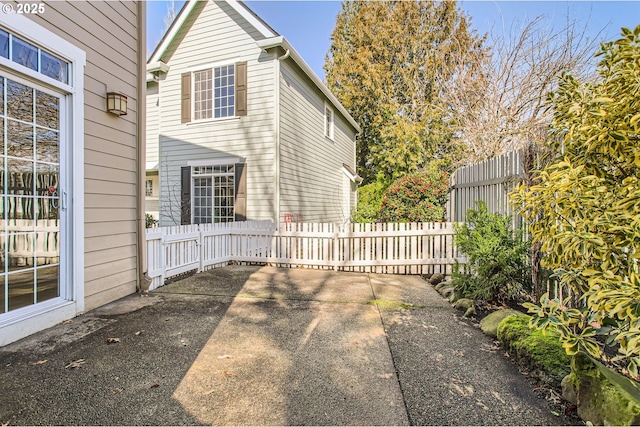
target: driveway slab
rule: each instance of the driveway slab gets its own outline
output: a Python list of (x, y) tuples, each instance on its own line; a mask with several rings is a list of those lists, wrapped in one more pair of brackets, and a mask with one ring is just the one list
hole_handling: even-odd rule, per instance
[[(42, 425), (361, 425), (467, 425), (471, 424), (550, 425), (563, 421), (551, 415), (544, 402), (534, 396), (531, 387), (488, 337), (464, 319), (420, 277), (346, 273), (323, 270), (283, 269), (253, 266), (231, 266), (205, 272), (163, 287), (146, 296), (131, 296), (0, 349), (0, 423)], [(120, 340), (109, 345), (108, 338)]]

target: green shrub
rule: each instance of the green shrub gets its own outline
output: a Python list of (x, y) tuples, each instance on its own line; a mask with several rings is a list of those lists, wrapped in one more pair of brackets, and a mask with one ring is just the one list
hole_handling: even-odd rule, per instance
[(467, 257), (467, 263), (465, 271), (461, 271), (460, 266), (456, 264), (452, 276), (452, 283), (458, 293), (467, 298), (479, 300), (503, 302), (510, 300), (516, 300), (527, 295), (532, 288), (529, 258), (528, 253), (529, 243), (521, 238), (521, 232), (516, 232), (512, 230), (510, 217), (488, 212), (486, 202), (476, 201), (477, 210), (471, 209), (467, 211), (467, 222), (455, 226), (455, 241), (460, 253)]
[(145, 217), (146, 228), (152, 228), (158, 225), (158, 220), (155, 219), (152, 215), (148, 214), (146, 214)]
[(426, 171), (406, 176), (398, 179), (391, 184), (383, 196), (379, 219), (383, 222), (421, 222), (442, 221), (444, 217), (449, 178), (447, 173), (432, 168)]
[(551, 128), (555, 136), (549, 140), (550, 150), (562, 155), (542, 170), (531, 187), (521, 187), (512, 197), (515, 206), (521, 206), (530, 223), (530, 231), (534, 240), (540, 243), (544, 253), (543, 264), (554, 271), (562, 284), (571, 288), (581, 298), (582, 308), (570, 309), (565, 302), (543, 296), (539, 306), (527, 306), (534, 317), (532, 325), (544, 330), (551, 328), (559, 332), (568, 354), (574, 354), (582, 350), (599, 359), (609, 361), (611, 349), (618, 354), (611, 361), (618, 362), (628, 376), (640, 381), (640, 152), (640, 96), (640, 25), (632, 31), (624, 28), (620, 40), (602, 44), (597, 71), (601, 77), (597, 83), (581, 82), (569, 75), (562, 75), (557, 91), (550, 96), (554, 114)]
[(379, 221), (379, 218), (383, 195), (389, 186), (390, 182), (381, 175), (379, 175), (375, 182), (359, 187), (357, 191), (357, 206), (352, 213), (353, 222), (360, 223), (375, 223)]

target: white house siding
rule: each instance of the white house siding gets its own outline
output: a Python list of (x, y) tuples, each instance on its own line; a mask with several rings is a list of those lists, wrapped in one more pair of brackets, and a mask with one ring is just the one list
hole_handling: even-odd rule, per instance
[[(161, 225), (166, 226), (180, 223), (180, 168), (192, 161), (213, 160), (219, 158), (236, 157), (247, 161), (247, 218), (252, 220), (265, 219), (274, 219), (275, 206), (274, 149), (274, 111), (273, 58), (256, 46), (255, 41), (263, 37), (233, 9), (225, 3), (208, 1), (197, 5), (161, 59), (171, 67), (165, 78), (160, 84), (160, 177), (161, 195), (160, 199)], [(238, 118), (185, 124), (181, 123), (181, 74), (194, 67), (228, 61), (232, 62), (247, 61), (247, 93), (248, 115)]]
[(146, 83), (146, 112), (147, 116), (146, 125), (146, 168), (147, 166), (146, 180), (151, 180), (153, 188), (153, 196), (145, 196), (145, 212), (157, 219), (159, 218), (159, 178), (158, 174), (159, 154), (159, 122), (160, 118), (159, 109), (159, 86), (158, 82), (151, 81)]
[(305, 222), (325, 222), (342, 223), (348, 220), (351, 208), (355, 202), (355, 187), (351, 186), (348, 198), (350, 206), (346, 206), (345, 191), (349, 191), (344, 181), (343, 164), (347, 164), (355, 171), (355, 154), (354, 145), (355, 131), (334, 107), (334, 141), (324, 136), (324, 112), (326, 98), (292, 60), (282, 62), (280, 81), (280, 134), (281, 138), (280, 161), (280, 179), (281, 221), (288, 212), (297, 216)]
[[(84, 216), (84, 246), (85, 311), (136, 291), (137, 265), (136, 201), (139, 177), (137, 173), (137, 122), (145, 119), (138, 116), (138, 48), (144, 48), (144, 25), (139, 28), (138, 19), (139, 8), (136, 2), (61, 2), (46, 2), (44, 13), (29, 15), (35, 22), (62, 37), (86, 52), (86, 66), (84, 70), (84, 133)], [(128, 96), (128, 112), (126, 116), (117, 117), (106, 112), (106, 91), (120, 92)]]
[(156, 82), (147, 82), (146, 103), (147, 107), (146, 136), (146, 157), (147, 169), (151, 168), (158, 163), (159, 157), (158, 137), (159, 133), (159, 84)]

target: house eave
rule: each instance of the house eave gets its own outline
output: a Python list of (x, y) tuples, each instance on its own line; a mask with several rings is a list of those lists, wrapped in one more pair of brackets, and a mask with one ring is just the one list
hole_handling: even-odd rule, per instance
[(166, 73), (170, 70), (170, 66), (162, 61), (155, 61), (155, 62), (147, 64), (146, 71), (149, 73), (155, 73), (159, 72)]
[(301, 56), (283, 36), (278, 36), (256, 41), (257, 46), (266, 51), (273, 48), (280, 47), (284, 50), (290, 52), (290, 57), (302, 70), (309, 78), (327, 98), (331, 103), (347, 120), (354, 129), (359, 133), (361, 130), (357, 123), (348, 112), (326, 86)]
[(359, 185), (363, 182), (363, 178), (361, 177), (351, 169), (351, 167), (346, 164), (343, 164), (342, 170), (343, 172), (349, 179), (351, 181), (358, 185)]

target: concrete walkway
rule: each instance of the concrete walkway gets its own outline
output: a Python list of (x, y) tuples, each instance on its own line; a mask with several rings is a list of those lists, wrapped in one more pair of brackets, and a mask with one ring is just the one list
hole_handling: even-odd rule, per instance
[[(132, 296), (0, 349), (0, 423), (44, 425), (199, 425), (550, 425), (563, 422), (550, 413), (545, 402), (535, 397), (530, 386), (488, 337), (464, 319), (420, 277), (346, 273), (318, 270), (231, 266), (206, 272), (158, 289), (146, 297)], [(108, 338), (120, 340), (108, 345)]]

